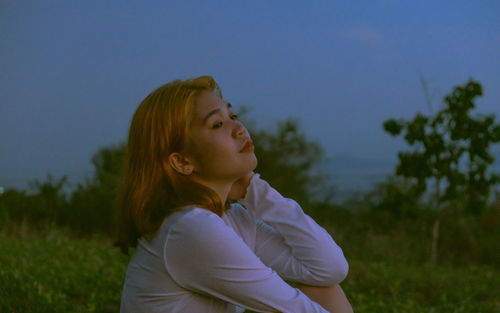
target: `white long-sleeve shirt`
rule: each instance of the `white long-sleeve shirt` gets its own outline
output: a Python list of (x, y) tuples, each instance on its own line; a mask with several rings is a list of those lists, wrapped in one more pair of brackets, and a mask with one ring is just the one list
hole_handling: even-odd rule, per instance
[(317, 303), (312, 301), (298, 289), (294, 288), (283, 280), (288, 280), (309, 285), (328, 286), (340, 283), (347, 276), (348, 266), (341, 249), (327, 232), (305, 213), (295, 201), (283, 197), (256, 173), (251, 181), (244, 199), (233, 205), (221, 218), (211, 211), (193, 206), (189, 206), (165, 219), (158, 232), (151, 241), (141, 238), (128, 266), (121, 301), (121, 312), (148, 312), (231, 313), (238, 312), (245, 308), (259, 312), (328, 313)]

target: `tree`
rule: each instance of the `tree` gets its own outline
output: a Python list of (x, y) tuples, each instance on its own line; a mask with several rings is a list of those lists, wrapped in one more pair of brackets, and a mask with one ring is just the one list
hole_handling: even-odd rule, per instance
[[(491, 187), (500, 181), (500, 176), (493, 174), (487, 175), (487, 168), (494, 162), (494, 158), (488, 151), (490, 144), (500, 142), (500, 124), (495, 124), (495, 115), (478, 116), (474, 118), (470, 116), (470, 111), (475, 108), (474, 99), (482, 94), (482, 87), (479, 83), (471, 79), (463, 86), (456, 86), (451, 93), (444, 98), (444, 107), (436, 114), (426, 116), (418, 112), (411, 121), (390, 119), (383, 123), (384, 130), (393, 136), (398, 136), (404, 132), (404, 139), (411, 146), (415, 147), (414, 151), (398, 152), (399, 163), (396, 168), (396, 175), (414, 179), (415, 183), (411, 191), (420, 198), (427, 190), (427, 180), (434, 181), (434, 206), (436, 214), (432, 229), (431, 265), (435, 263), (437, 258), (437, 246), (441, 216), (444, 210), (452, 208), (474, 214), (480, 214), (486, 209), (489, 200)], [(466, 161), (466, 169), (461, 169), (461, 161)]]
[[(258, 161), (256, 171), (275, 188), (286, 197), (292, 198), (305, 207), (315, 202), (319, 203), (330, 202), (334, 193), (333, 186), (327, 185), (328, 175), (317, 170), (324, 161), (324, 151), (319, 143), (308, 139), (300, 129), (300, 125), (297, 119), (289, 118), (283, 121), (278, 121), (275, 132), (257, 128), (252, 120), (242, 120), (252, 136)], [(249, 111), (244, 106), (238, 115), (244, 115)]]
[(13, 188), (6, 189), (0, 196), (0, 226), (4, 222), (11, 220), (22, 223), (26, 222), (33, 226), (50, 227), (56, 224), (60, 225), (65, 223), (68, 210), (68, 204), (64, 188), (67, 184), (67, 177), (64, 176), (59, 179), (55, 179), (52, 175), (48, 174), (44, 182), (37, 179), (29, 182), (29, 191), (21, 190), (17, 190)]
[(105, 147), (98, 150), (91, 159), (94, 166), (94, 176), (83, 184), (79, 184), (72, 194), (70, 199), (71, 215), (69, 219), (69, 224), (77, 231), (82, 234), (90, 234), (98, 231), (104, 233), (111, 233), (112, 229), (113, 219), (117, 189), (123, 175), (123, 166), (125, 159), (126, 147), (124, 143)]
[(42, 182), (43, 181), (36, 180), (29, 182), (30, 189), (35, 193), (29, 197), (32, 203), (32, 207), (30, 208), (29, 213), (32, 222), (35, 221), (39, 224), (43, 219), (51, 223), (56, 223), (60, 224), (64, 223), (64, 217), (67, 210), (67, 201), (64, 189), (68, 181), (66, 176), (61, 177), (59, 180), (55, 180), (49, 173), (46, 180)]

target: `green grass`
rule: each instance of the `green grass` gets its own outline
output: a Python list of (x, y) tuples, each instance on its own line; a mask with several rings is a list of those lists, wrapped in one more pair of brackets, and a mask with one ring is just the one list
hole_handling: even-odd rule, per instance
[(19, 236), (0, 235), (0, 312), (118, 312), (122, 284), (128, 258), (112, 248), (109, 243), (99, 239), (87, 240), (71, 238), (60, 231), (54, 230), (44, 235), (30, 234)]
[[(123, 280), (128, 259), (103, 238), (86, 239), (76, 239), (68, 236), (66, 232), (59, 229), (42, 232), (18, 231), (0, 232), (0, 312), (118, 312)], [(498, 288), (500, 277), (499, 270), (490, 266), (432, 266), (390, 262), (366, 262), (359, 260), (350, 260), (350, 270), (348, 278), (341, 284), (356, 313), (397, 312), (458, 312), (500, 312), (500, 298)]]
[(425, 265), (420, 266), (401, 264), (351, 262), (350, 274), (342, 285), (356, 312), (472, 312), (476, 313), (483, 312), (500, 312), (500, 300), (498, 290), (498, 284), (500, 277), (498, 271), (490, 267), (482, 266), (460, 267), (433, 266)]

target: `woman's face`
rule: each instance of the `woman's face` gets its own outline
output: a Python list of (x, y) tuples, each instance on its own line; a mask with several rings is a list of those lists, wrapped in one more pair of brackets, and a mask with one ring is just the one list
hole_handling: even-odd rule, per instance
[(193, 116), (187, 150), (190, 155), (194, 158), (194, 168), (193, 173), (195, 177), (202, 181), (208, 182), (225, 183), (231, 183), (255, 169), (257, 165), (257, 161), (250, 136), (246, 128), (237, 120), (233, 112), (230, 104), (224, 101), (213, 92), (209, 91), (203, 91), (197, 99), (192, 112)]

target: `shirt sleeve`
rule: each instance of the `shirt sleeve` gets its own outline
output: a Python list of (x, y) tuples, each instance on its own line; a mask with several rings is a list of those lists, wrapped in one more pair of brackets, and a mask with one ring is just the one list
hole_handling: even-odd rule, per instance
[(171, 226), (165, 242), (164, 255), (166, 269), (172, 277), (181, 287), (194, 292), (215, 297), (242, 307), (259, 312), (282, 312), (307, 313), (315, 312), (328, 313), (317, 303), (312, 301), (298, 289), (294, 288), (285, 282), (275, 271), (263, 264), (260, 260), (239, 236), (215, 214), (206, 210), (196, 208), (184, 216)]
[(347, 276), (348, 264), (341, 249), (326, 230), (318, 225), (312, 218), (305, 214), (300, 206), (293, 200), (285, 198), (274, 189), (265, 181), (260, 178), (259, 174), (255, 174), (252, 178), (244, 198), (239, 201), (257, 221), (255, 248), (256, 255), (261, 259), (263, 263), (272, 268), (284, 279), (314, 286), (328, 286), (340, 283)]

